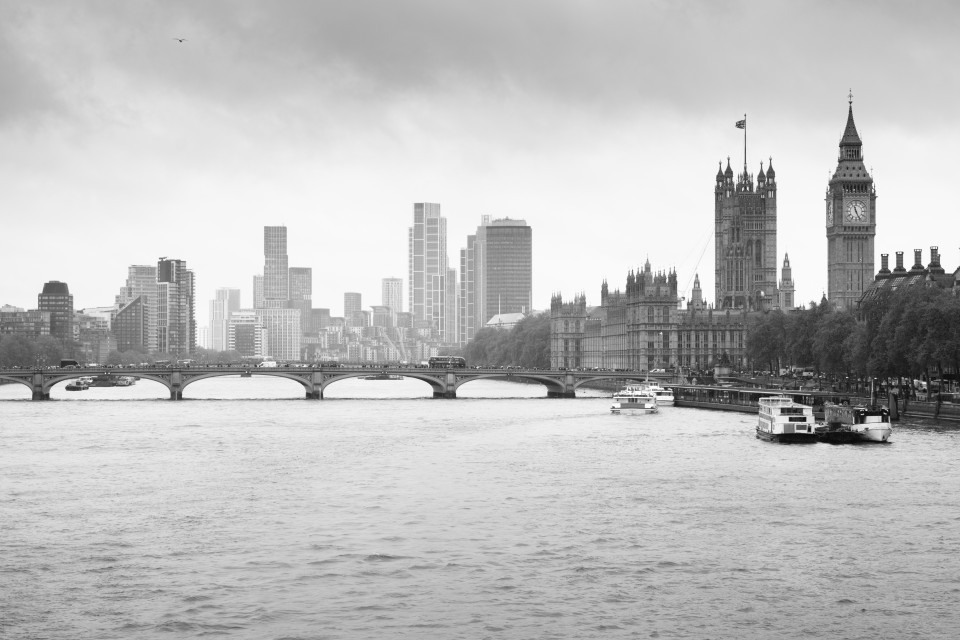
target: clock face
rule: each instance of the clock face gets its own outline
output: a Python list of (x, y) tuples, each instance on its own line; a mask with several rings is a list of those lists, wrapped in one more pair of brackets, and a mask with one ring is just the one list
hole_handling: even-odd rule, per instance
[(865, 220), (866, 208), (863, 202), (859, 201), (854, 201), (848, 204), (845, 217), (848, 222), (862, 222)]
[(826, 226), (832, 226), (834, 221), (833, 202), (828, 200), (827, 204), (826, 215)]

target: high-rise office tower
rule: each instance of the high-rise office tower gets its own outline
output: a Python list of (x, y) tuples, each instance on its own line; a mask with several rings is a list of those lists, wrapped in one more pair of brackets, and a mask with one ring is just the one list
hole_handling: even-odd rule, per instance
[[(123, 351), (134, 349), (152, 352), (157, 352), (157, 267), (153, 265), (130, 265), (126, 282), (116, 297), (118, 315), (139, 297), (140, 301), (138, 309), (130, 308), (123, 320), (126, 335), (122, 342), (126, 348), (119, 350)], [(121, 338), (117, 336), (119, 349)], [(138, 328), (136, 322), (142, 323)]]
[(770, 310), (777, 302), (777, 263), (776, 242), (777, 218), (776, 181), (771, 159), (766, 172), (761, 162), (755, 188), (753, 175), (748, 173), (746, 164), (735, 182), (729, 160), (726, 169), (718, 168), (715, 184), (715, 304), (717, 309)]
[(356, 292), (346, 292), (344, 295), (344, 320), (347, 326), (363, 326), (362, 301), (361, 294)]
[(264, 308), (287, 308), (289, 299), (289, 276), (287, 246), (287, 230), (285, 226), (264, 226), (264, 285)]
[(300, 351), (302, 343), (302, 332), (299, 310), (287, 308), (268, 308), (255, 310), (256, 315), (264, 330), (267, 344), (266, 349), (267, 355), (279, 361), (296, 361), (300, 359)]
[(402, 278), (391, 278), (382, 278), (382, 299), (381, 304), (391, 309), (394, 315), (403, 311), (402, 299), (403, 295), (402, 288), (403, 282)]
[(228, 332), (230, 316), (240, 310), (240, 290), (231, 288), (218, 288), (215, 292), (215, 297), (210, 303), (210, 342), (212, 350), (225, 351), (228, 347)]
[(446, 322), (447, 310), (447, 288), (448, 268), (447, 241), (447, 220), (440, 215), (440, 205), (433, 203), (414, 203), (414, 223), (408, 232), (409, 265), (408, 278), (408, 306), (415, 323), (431, 323), (442, 341), (456, 341), (456, 336), (448, 333), (448, 327)]
[(839, 155), (836, 169), (828, 185), (826, 196), (826, 235), (828, 243), (828, 298), (831, 304), (840, 309), (854, 309), (874, 273), (874, 240), (876, 233), (876, 192), (872, 177), (865, 167), (861, 141), (854, 122), (851, 95), (849, 99), (848, 116), (844, 132), (839, 144)]
[(258, 309), (265, 308), (264, 299), (264, 275), (253, 275), (253, 308)]
[(73, 298), (66, 283), (58, 281), (50, 281), (44, 284), (42, 291), (38, 296), (38, 311), (50, 313), (50, 335), (65, 343), (73, 342), (73, 317), (74, 313)]
[(320, 328), (313, 326), (311, 314), (312, 304), (312, 268), (306, 267), (290, 267), (289, 272), (289, 285), (290, 307), (300, 310), (301, 322), (301, 328), (304, 334), (315, 334)]
[(227, 343), (227, 350), (235, 351), (242, 357), (265, 357), (268, 353), (268, 337), (258, 310), (239, 310), (231, 315), (228, 326)]
[(476, 234), (468, 236), (466, 249), (461, 250), (460, 317), (458, 332), (461, 344), (468, 342), (493, 316), (502, 313), (530, 313), (532, 301), (532, 229), (525, 221), (507, 218), (492, 220), (490, 216), (483, 216), (481, 225), (477, 229)]
[(186, 267), (186, 261), (161, 257), (158, 262), (157, 269), (157, 331), (159, 352), (179, 356), (192, 354), (196, 350), (197, 330), (195, 316), (195, 282), (194, 273)]

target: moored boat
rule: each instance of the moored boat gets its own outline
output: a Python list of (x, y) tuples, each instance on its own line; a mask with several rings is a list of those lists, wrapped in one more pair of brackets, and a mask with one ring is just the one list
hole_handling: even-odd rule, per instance
[(663, 387), (658, 382), (645, 382), (642, 386), (645, 390), (656, 398), (658, 407), (667, 406), (674, 406), (675, 399), (673, 391), (671, 389)]
[(759, 398), (758, 424), (756, 430), (756, 437), (764, 440), (785, 443), (812, 443), (817, 441), (818, 437), (816, 433), (812, 407), (794, 402), (790, 397), (782, 395)]
[(818, 429), (821, 441), (839, 444), (862, 442), (888, 442), (892, 432), (889, 410), (885, 407), (878, 405), (848, 405), (826, 404), (824, 410), (824, 417), (825, 425)]
[(648, 414), (658, 412), (658, 406), (656, 397), (644, 389), (644, 385), (628, 385), (612, 397), (614, 401), (610, 409), (611, 413), (618, 414), (623, 411)]
[(79, 391), (88, 390), (89, 385), (84, 383), (79, 380), (73, 380), (66, 385), (65, 388), (68, 391)]

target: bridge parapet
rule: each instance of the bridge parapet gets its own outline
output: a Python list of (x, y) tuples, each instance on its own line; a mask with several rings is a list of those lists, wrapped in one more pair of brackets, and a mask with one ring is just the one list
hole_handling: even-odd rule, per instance
[(547, 389), (547, 396), (553, 398), (573, 398), (577, 388), (584, 384), (602, 380), (635, 381), (643, 379), (643, 372), (521, 369), (517, 368), (449, 369), (414, 367), (315, 367), (299, 366), (277, 367), (219, 366), (191, 366), (183, 367), (91, 368), (85, 367), (70, 369), (0, 369), (0, 379), (22, 384), (30, 388), (34, 400), (49, 400), (51, 388), (58, 383), (81, 376), (112, 375), (136, 376), (163, 384), (169, 391), (171, 400), (181, 400), (185, 388), (194, 382), (213, 377), (263, 375), (291, 379), (303, 385), (306, 399), (322, 399), (326, 388), (331, 384), (341, 380), (379, 374), (396, 375), (422, 380), (430, 385), (435, 398), (457, 398), (457, 389), (465, 383), (481, 379), (501, 379), (542, 383)]

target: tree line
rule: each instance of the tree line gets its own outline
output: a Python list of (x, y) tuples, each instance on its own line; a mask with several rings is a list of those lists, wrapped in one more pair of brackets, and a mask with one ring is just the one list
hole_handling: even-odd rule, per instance
[(548, 312), (524, 317), (510, 331), (493, 328), (484, 328), (477, 331), (476, 335), (463, 349), (463, 355), (469, 366), (487, 365), (491, 367), (500, 366), (519, 366), (525, 368), (533, 368), (548, 369), (550, 365), (550, 318)]
[(882, 292), (863, 303), (859, 311), (833, 310), (826, 301), (803, 310), (786, 313), (775, 311), (753, 319), (748, 327), (746, 351), (753, 368), (768, 368), (775, 373), (787, 365), (812, 367), (820, 373), (842, 376), (889, 378), (921, 378), (935, 372), (937, 378), (943, 378), (944, 370), (960, 371), (960, 299), (952, 290), (925, 286), (910, 286)]
[[(58, 339), (48, 335), (35, 337), (18, 334), (0, 335), (0, 368), (26, 368), (59, 366), (61, 359), (73, 359), (81, 350), (79, 344), (71, 342), (65, 343)], [(197, 347), (192, 354), (185, 356), (178, 356), (174, 354), (152, 354), (142, 350), (110, 351), (106, 361), (95, 364), (113, 366), (136, 366), (142, 364), (152, 364), (157, 361), (172, 361), (187, 358), (198, 364), (225, 364), (242, 362), (242, 357), (235, 351), (216, 351)], [(93, 364), (83, 360), (80, 364)]]

